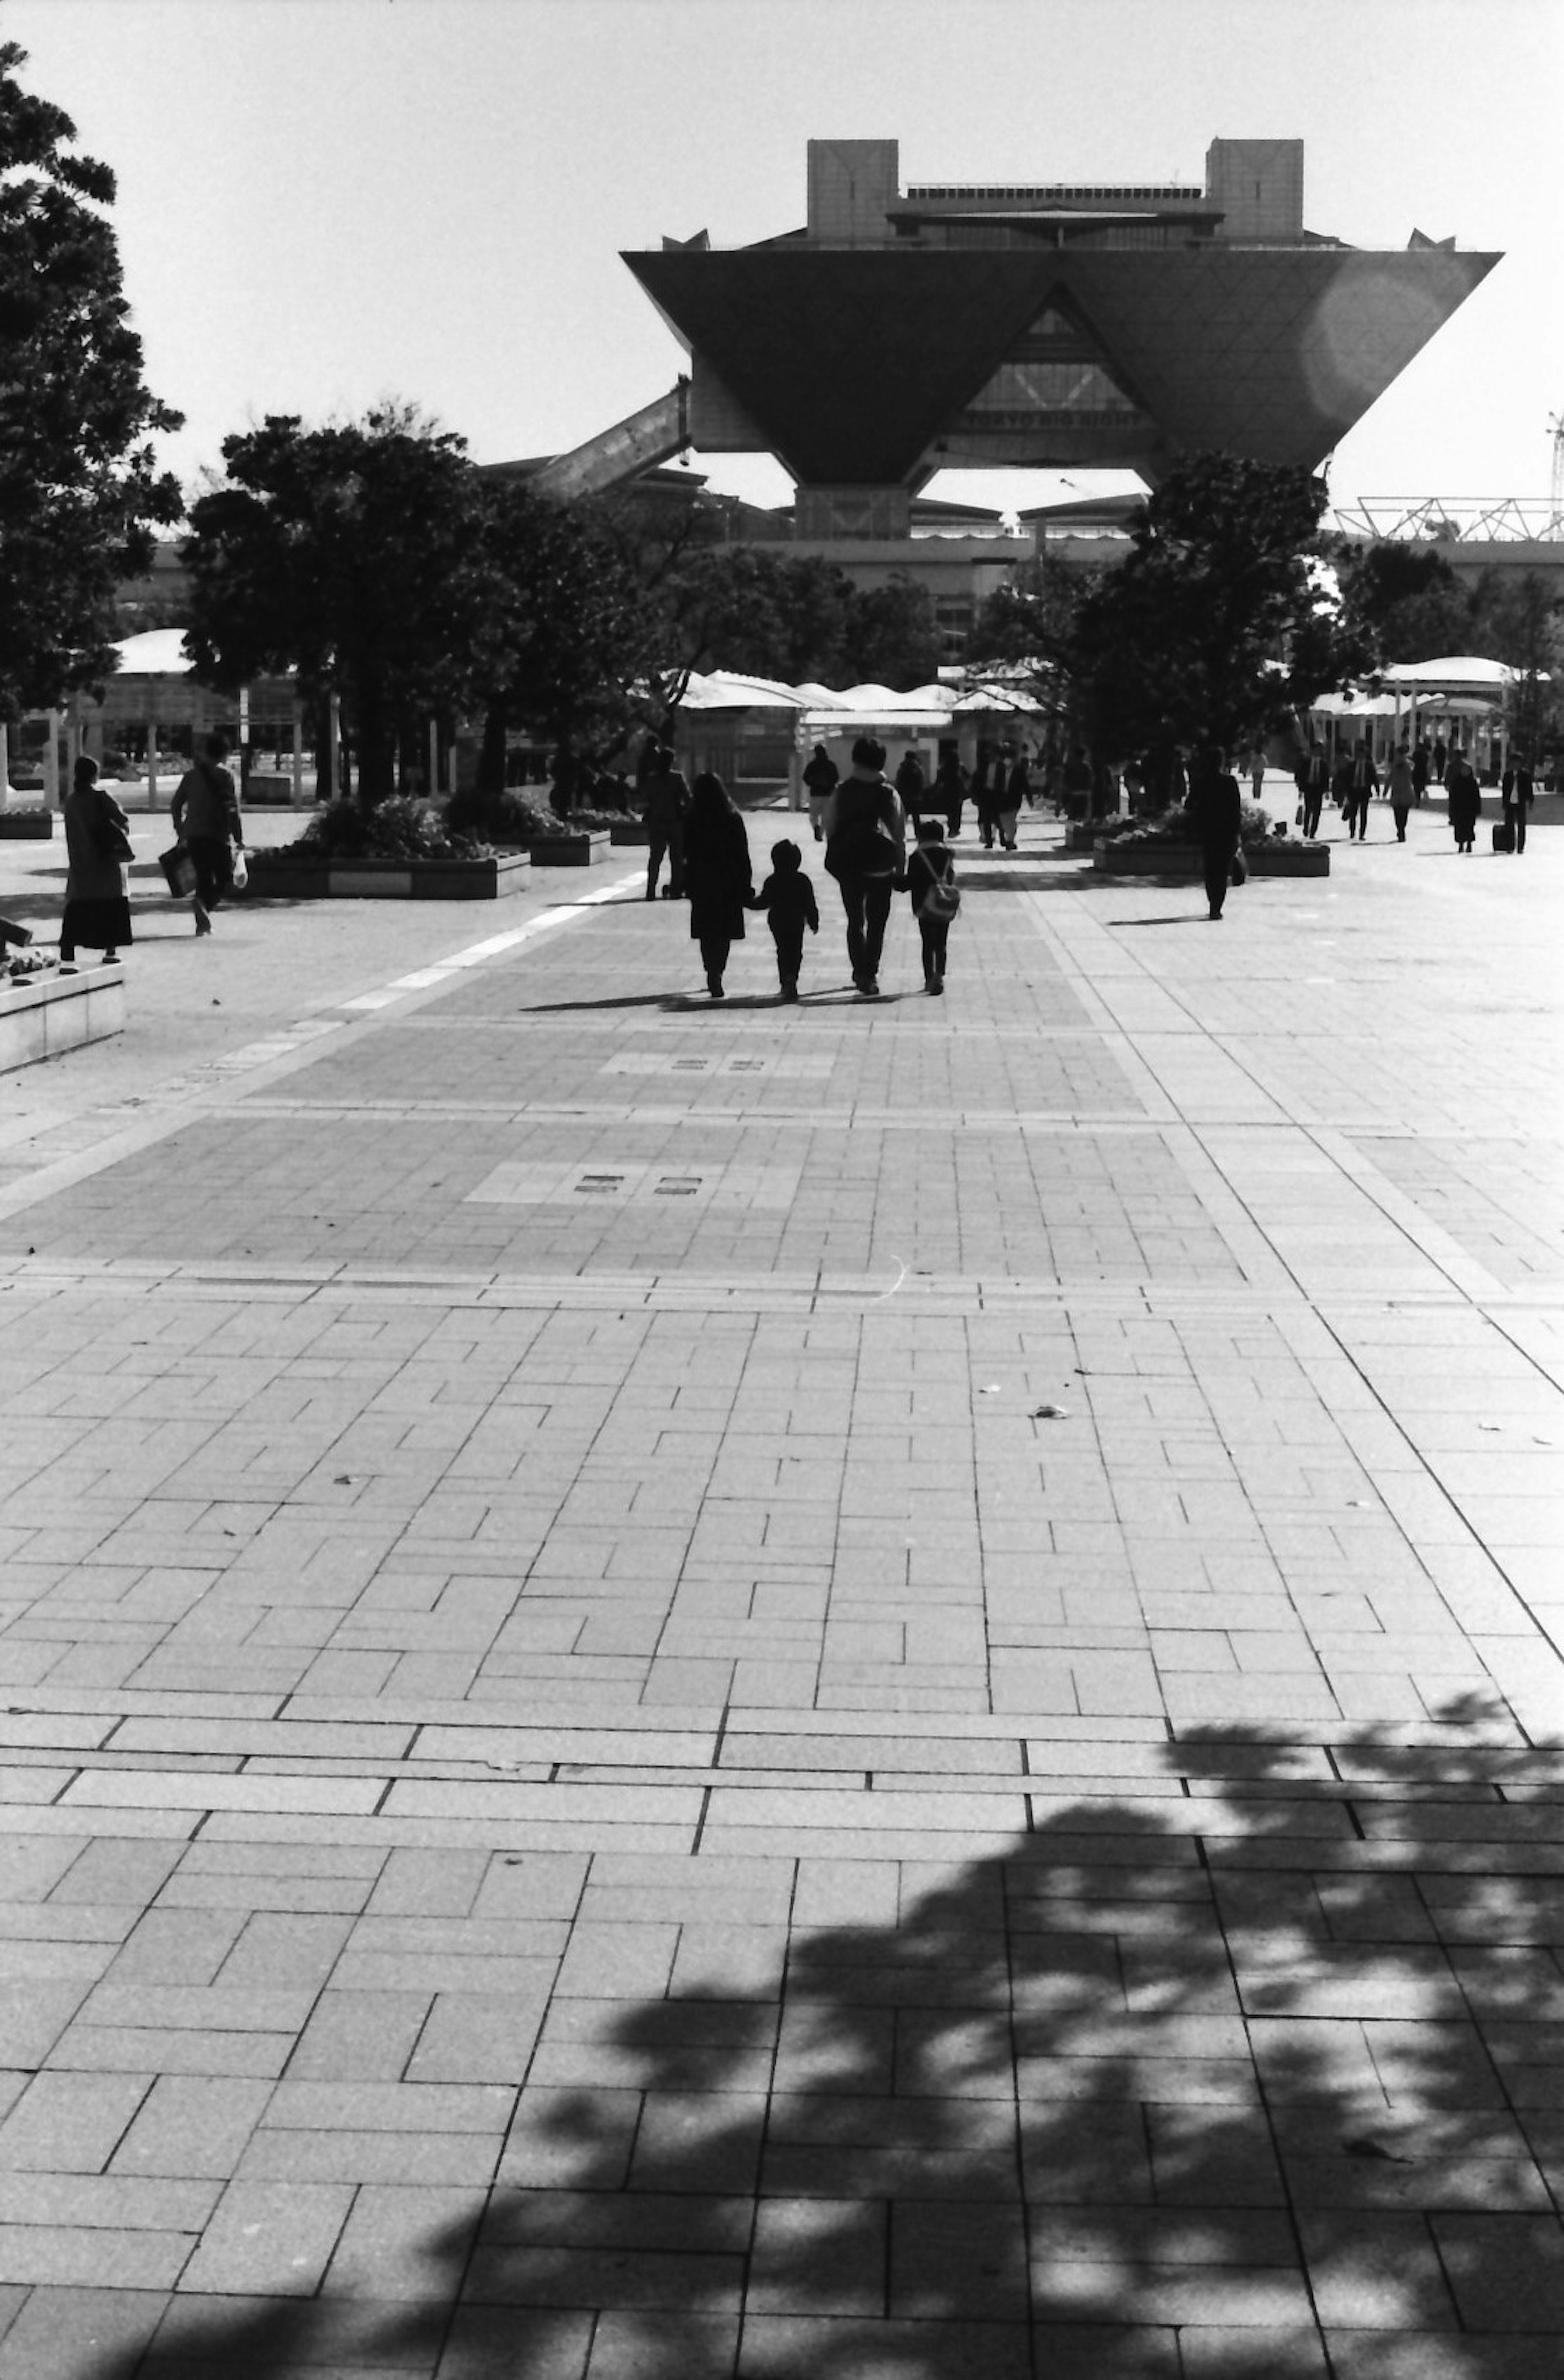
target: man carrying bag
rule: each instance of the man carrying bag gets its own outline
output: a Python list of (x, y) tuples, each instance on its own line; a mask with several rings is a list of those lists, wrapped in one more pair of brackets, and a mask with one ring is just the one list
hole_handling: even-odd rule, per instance
[[(242, 817), (233, 777), (224, 765), (229, 747), (220, 733), (205, 736), (202, 753), (183, 776), (173, 798), (170, 816), (178, 842), (186, 847), (194, 872), (193, 901), (196, 932), (199, 937), (212, 932), (212, 913), (233, 885), (235, 852), (242, 847)], [(173, 888), (176, 879), (167, 856), (162, 864)]]

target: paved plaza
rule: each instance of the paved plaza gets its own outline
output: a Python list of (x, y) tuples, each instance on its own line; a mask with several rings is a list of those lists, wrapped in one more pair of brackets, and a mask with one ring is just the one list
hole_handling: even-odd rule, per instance
[(967, 886), (943, 1002), (924, 998), (905, 904), (893, 916), (879, 1002), (854, 999), (830, 880), (797, 1008), (779, 1007), (770, 941), (753, 929), (712, 1008), (682, 908), (642, 901), (634, 860), (493, 905), (224, 912), (210, 943), (153, 898), (139, 911), (127, 1037), (0, 1084), (0, 2380), (1546, 2380), (1564, 2358), (1564, 829), (1539, 826), (1525, 858), (1455, 855), (1441, 817), (1417, 812), (1403, 848), (1381, 805), (1328, 880), (1254, 880), (1212, 926), (1197, 885), (1106, 880), (1030, 819), (1015, 856), (956, 846)]

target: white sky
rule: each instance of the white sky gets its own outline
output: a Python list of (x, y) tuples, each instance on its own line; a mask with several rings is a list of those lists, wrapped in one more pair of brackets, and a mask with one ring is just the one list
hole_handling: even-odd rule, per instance
[[(1403, 248), (1413, 226), (1507, 259), (1337, 451), (1333, 495), (1545, 496), (1550, 477), (1549, 415), (1564, 410), (1564, 6), (1559, 0), (0, 0), (0, 33), (31, 52), (26, 81), (75, 117), (82, 146), (115, 168), (125, 279), (154, 391), (188, 416), (165, 458), (188, 482), (218, 461), (221, 438), (270, 412), (352, 413), (388, 395), (418, 401), (488, 461), (572, 445), (669, 387), (685, 356), (617, 254), (708, 227), (717, 247), (736, 246), (803, 224), (807, 138), (898, 137), (903, 180), (1201, 179), (1211, 137), (1303, 137), (1307, 225), (1364, 247)], [(705, 464), (715, 484), (776, 502), (788, 485), (773, 464), (721, 456)], [(932, 490), (1024, 502), (1036, 480), (952, 473)]]

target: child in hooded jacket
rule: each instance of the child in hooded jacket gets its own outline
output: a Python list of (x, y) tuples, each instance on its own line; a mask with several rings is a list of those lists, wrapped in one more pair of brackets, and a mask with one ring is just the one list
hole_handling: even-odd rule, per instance
[(781, 998), (790, 1002), (797, 1000), (805, 929), (818, 933), (819, 925), (818, 906), (811, 880), (802, 868), (800, 847), (785, 837), (771, 846), (772, 868), (750, 905), (765, 913), (776, 948)]
[(939, 997), (943, 994), (948, 939), (954, 910), (952, 895), (959, 902), (952, 856), (942, 836), (940, 821), (930, 819), (918, 823), (916, 844), (907, 862), (906, 886), (921, 939), (926, 992)]

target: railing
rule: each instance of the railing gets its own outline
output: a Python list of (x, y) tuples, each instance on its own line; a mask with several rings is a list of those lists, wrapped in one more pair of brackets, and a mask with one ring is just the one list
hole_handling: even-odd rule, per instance
[(1509, 497), (1495, 498), (1363, 498), (1331, 507), (1330, 523), (1344, 534), (1392, 540), (1442, 543), (1491, 542), (1564, 542), (1564, 508), (1548, 497)]

